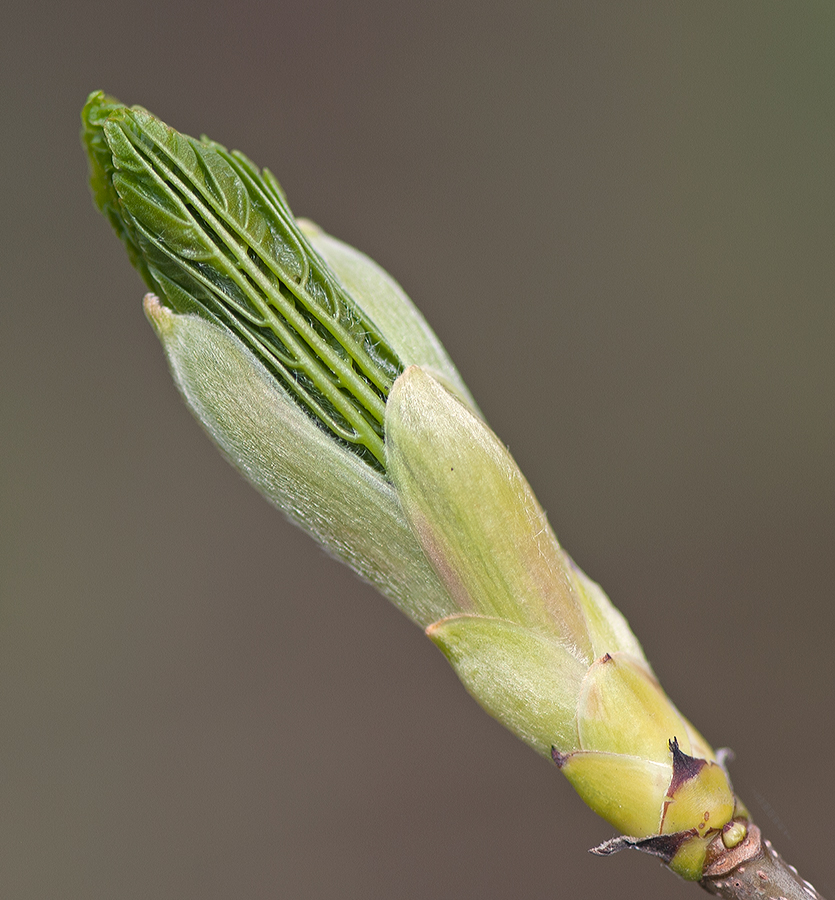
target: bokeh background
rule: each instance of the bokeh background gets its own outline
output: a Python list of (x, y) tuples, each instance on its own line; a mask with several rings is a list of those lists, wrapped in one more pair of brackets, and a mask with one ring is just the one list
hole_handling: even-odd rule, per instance
[(835, 518), (835, 13), (830, 3), (421, 2), (116, 2), (32, 3), (6, 8), (0, 35), (3, 201), (0, 210), (0, 454), (0, 894), (13, 900), (64, 898), (336, 898), (695, 897), (698, 892), (638, 853), (600, 861), (585, 851), (611, 835), (552, 768), (493, 722), (466, 695), (439, 653), (402, 616), (281, 518), (219, 457), (177, 396), (139, 302), (145, 289), (89, 197), (77, 116), (88, 92), (99, 88), (147, 107), (186, 133), (205, 133), (274, 169), (296, 210), (369, 253), (401, 281), (444, 341), (494, 428), (510, 446), (571, 553), (626, 613), (671, 697), (714, 743), (735, 748), (734, 783), (773, 842), (826, 895), (832, 895)]

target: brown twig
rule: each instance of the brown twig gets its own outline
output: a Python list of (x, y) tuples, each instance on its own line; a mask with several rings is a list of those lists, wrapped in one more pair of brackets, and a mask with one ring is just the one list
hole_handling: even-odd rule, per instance
[(755, 825), (750, 825), (747, 837), (739, 846), (718, 855), (706, 868), (700, 883), (709, 893), (731, 900), (824, 900), (815, 888), (799, 876), (795, 868), (787, 864)]

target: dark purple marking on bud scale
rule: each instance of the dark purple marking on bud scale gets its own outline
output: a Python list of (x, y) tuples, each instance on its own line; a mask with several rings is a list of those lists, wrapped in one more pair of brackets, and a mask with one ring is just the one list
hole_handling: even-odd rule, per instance
[(600, 856), (607, 856), (625, 849), (636, 849), (662, 859), (666, 863), (670, 863), (682, 845), (696, 835), (696, 829), (667, 835), (655, 835), (644, 838), (638, 838), (627, 836), (619, 836), (604, 842), (596, 847), (590, 849), (590, 853)]
[(669, 742), (669, 748), (673, 757), (673, 772), (667, 796), (672, 798), (679, 788), (687, 781), (697, 776), (707, 764), (705, 760), (689, 756), (680, 750), (677, 737), (673, 737)]
[(564, 754), (557, 750), (556, 746), (551, 746), (551, 756), (556, 765), (561, 769), (568, 759), (571, 754)]

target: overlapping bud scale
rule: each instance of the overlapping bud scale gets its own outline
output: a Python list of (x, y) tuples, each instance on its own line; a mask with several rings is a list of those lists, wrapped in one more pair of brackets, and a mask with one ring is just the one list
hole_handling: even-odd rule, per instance
[(468, 690), (486, 710), (543, 755), (552, 757), (584, 800), (623, 833), (637, 839), (680, 834), (680, 840), (666, 843), (668, 862), (686, 877), (700, 878), (707, 842), (734, 817), (735, 802), (731, 787), (711, 748), (662, 691), (628, 625), (599, 587), (588, 579), (561, 549), (533, 493), (504, 446), (476, 414), (418, 367), (411, 367), (394, 384), (386, 411), (387, 468), (406, 514), (425, 553), (462, 612), (429, 625), (427, 635), (442, 649)]

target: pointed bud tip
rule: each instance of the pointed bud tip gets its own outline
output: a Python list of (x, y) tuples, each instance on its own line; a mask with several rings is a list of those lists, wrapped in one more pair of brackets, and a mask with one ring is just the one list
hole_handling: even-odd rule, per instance
[(394, 383), (389, 396), (389, 403), (393, 400), (400, 401), (400, 395), (406, 390), (413, 389), (419, 385), (430, 385), (436, 381), (424, 368), (419, 365), (412, 364), (406, 366)]
[(143, 309), (147, 318), (160, 338), (170, 334), (174, 321), (175, 314), (161, 303), (158, 297), (152, 293), (147, 293), (143, 299)]
[(672, 756), (673, 773), (669, 790), (669, 796), (673, 797), (683, 783), (697, 777), (703, 768), (708, 764), (706, 760), (688, 755), (680, 749), (678, 738), (675, 736), (667, 743)]
[(305, 236), (309, 238), (322, 236), (324, 233), (321, 227), (311, 220), (303, 217), (298, 217), (296, 221), (300, 229)]

